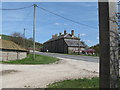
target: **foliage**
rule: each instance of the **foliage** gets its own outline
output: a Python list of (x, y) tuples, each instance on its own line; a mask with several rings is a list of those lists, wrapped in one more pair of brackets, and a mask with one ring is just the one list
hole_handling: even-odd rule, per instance
[(96, 54), (99, 55), (100, 54), (100, 50), (99, 45), (100, 44), (95, 45), (89, 48), (95, 49)]
[(90, 79), (84, 78), (85, 79), (80, 79), (70, 80), (66, 80), (59, 82), (54, 83), (50, 85), (48, 85), (48, 88), (99, 88), (99, 78), (94, 78)]
[(46, 64), (53, 63), (59, 60), (56, 58), (51, 57), (49, 56), (39, 55), (35, 55), (35, 60), (33, 60), (33, 54), (29, 54), (27, 57), (27, 58), (21, 60), (11, 61), (2, 61), (2, 63), (13, 64)]
[[(22, 34), (16, 33), (18, 34), (14, 33), (16, 34), (12, 36), (5, 35), (0, 35), (1, 36), (2, 36), (2, 39), (6, 40), (10, 40), (14, 42), (22, 47), (23, 47), (27, 49), (32, 49), (33, 47), (33, 43), (32, 38), (27, 39), (22, 37)], [(41, 43), (37, 43), (36, 41), (36, 50), (40, 50), (43, 46)], [(14, 36), (15, 36), (15, 37), (14, 38)]]
[(22, 34), (18, 32), (15, 32), (11, 34), (11, 36), (16, 37), (23, 37), (23, 35)]
[(88, 47), (88, 45), (83, 41), (80, 42), (85, 46), (86, 50)]

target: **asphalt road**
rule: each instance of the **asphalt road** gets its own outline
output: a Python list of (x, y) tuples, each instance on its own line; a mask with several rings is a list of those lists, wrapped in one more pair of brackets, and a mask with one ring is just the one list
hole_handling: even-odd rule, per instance
[(34, 52), (37, 54), (50, 56), (55, 57), (65, 58), (74, 60), (78, 60), (90, 62), (99, 63), (99, 57), (86, 56), (74, 55), (61, 54), (55, 53), (48, 53), (38, 52)]

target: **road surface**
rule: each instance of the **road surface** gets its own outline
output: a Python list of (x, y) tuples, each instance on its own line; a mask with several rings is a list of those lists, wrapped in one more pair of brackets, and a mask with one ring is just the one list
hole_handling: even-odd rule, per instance
[[(57, 54), (51, 53), (47, 53), (35, 52), (38, 54), (57, 57), (61, 60), (59, 62), (51, 64), (41, 65), (19, 65), (11, 64), (13, 65), (7, 64), (1, 64), (2, 68), (2, 70), (0, 72), (0, 80), (0, 85), (2, 85), (2, 88), (45, 88), (47, 85), (52, 83), (55, 82), (63, 80), (72, 79), (83, 78), (87, 78), (98, 77), (99, 75), (99, 67), (98, 58), (96, 57), (79, 56), (71, 55)], [(1, 77), (2, 75), (2, 79)]]
[(90, 62), (99, 63), (99, 57), (86, 56), (74, 55), (61, 54), (55, 53), (48, 53), (38, 52), (34, 52), (37, 54), (50, 56), (60, 58), (58, 57), (63, 58), (65, 58), (69, 59), (78, 60)]

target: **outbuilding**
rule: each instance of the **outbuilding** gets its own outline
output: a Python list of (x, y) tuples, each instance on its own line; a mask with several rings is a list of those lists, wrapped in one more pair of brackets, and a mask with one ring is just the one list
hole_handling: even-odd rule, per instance
[(0, 59), (1, 61), (14, 60), (22, 59), (26, 57), (27, 55), (27, 50), (23, 48), (22, 48), (18, 45), (15, 43), (11, 41), (0, 39)]

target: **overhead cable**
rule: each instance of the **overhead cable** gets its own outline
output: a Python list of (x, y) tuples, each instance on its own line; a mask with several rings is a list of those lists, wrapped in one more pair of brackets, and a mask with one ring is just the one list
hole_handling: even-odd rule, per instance
[(9, 9), (1, 8), (3, 9), (0, 9), (1, 10), (19, 10), (29, 8), (33, 6), (33, 5), (29, 6), (19, 8)]
[(41, 7), (37, 6), (39, 8), (45, 11), (55, 15), (69, 21), (76, 23), (80, 25), (82, 25), (95, 29), (97, 29), (97, 27), (90, 26), (79, 22), (75, 21), (71, 19), (69, 19), (65, 17), (53, 12)]

